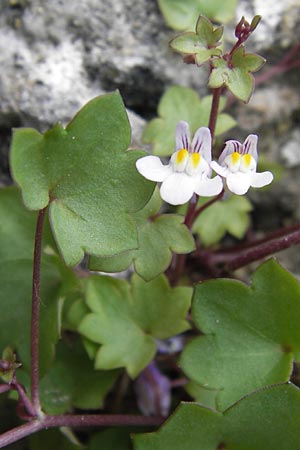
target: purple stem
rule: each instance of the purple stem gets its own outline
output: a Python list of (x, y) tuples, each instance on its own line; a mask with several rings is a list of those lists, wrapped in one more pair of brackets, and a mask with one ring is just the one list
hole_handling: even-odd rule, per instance
[(223, 251), (218, 251), (213, 253), (199, 254), (200, 258), (206, 266), (211, 268), (214, 272), (214, 269), (219, 269), (222, 273), (226, 273), (244, 266), (252, 262), (259, 260), (272, 254), (290, 247), (294, 245), (300, 244), (300, 226), (293, 226), (289, 228), (280, 230), (265, 238), (258, 240), (244, 246), (237, 247)]
[(30, 435), (38, 431), (45, 429), (65, 426), (75, 428), (81, 427), (118, 426), (160, 426), (164, 422), (165, 418), (158, 416), (147, 417), (135, 415), (59, 415), (55, 416), (46, 416), (38, 420), (33, 420), (21, 426), (14, 428), (0, 435), (0, 448), (5, 447)]
[(213, 96), (211, 110), (210, 115), (208, 128), (209, 128), (211, 133), (212, 141), (213, 143), (214, 138), (215, 130), (218, 114), (219, 105), (221, 93), (222, 91), (222, 87), (217, 88), (213, 89)]
[(0, 387), (0, 394), (10, 391), (12, 388), (12, 386), (8, 384), (1, 384)]
[(39, 315), (40, 307), (39, 309), (40, 297), (40, 267), (41, 259), (42, 237), (43, 227), (46, 210), (46, 208), (39, 210), (36, 227), (34, 253), (33, 268), (32, 295), (32, 305), (31, 328), (31, 393), (32, 405), (37, 415), (40, 411), (39, 388)]

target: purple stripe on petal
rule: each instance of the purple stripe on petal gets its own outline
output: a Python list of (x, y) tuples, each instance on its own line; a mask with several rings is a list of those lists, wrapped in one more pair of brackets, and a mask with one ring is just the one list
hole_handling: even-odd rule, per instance
[(190, 144), (190, 135), (189, 126), (187, 122), (181, 121), (177, 124), (175, 132), (176, 151), (177, 151), (183, 148), (187, 150), (189, 150)]

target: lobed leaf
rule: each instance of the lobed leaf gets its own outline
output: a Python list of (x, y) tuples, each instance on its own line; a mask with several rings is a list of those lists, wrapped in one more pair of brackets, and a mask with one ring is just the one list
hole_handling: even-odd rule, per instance
[(200, 65), (207, 61), (212, 57), (221, 55), (222, 51), (216, 48), (220, 43), (219, 41), (223, 33), (223, 27), (218, 27), (214, 28), (213, 24), (205, 17), (200, 15), (196, 25), (196, 32), (187, 32), (180, 35), (171, 40), (170, 45), (173, 50), (186, 55), (194, 55), (196, 63)]
[(138, 247), (136, 228), (131, 215), (143, 207), (149, 199), (154, 188), (154, 183), (149, 182), (138, 173), (135, 167), (135, 161), (145, 153), (136, 150), (126, 151), (130, 141), (130, 127), (122, 99), (118, 93), (112, 93), (95, 98), (82, 108), (65, 129), (59, 124), (43, 135), (32, 129), (20, 129), (15, 131), (12, 144), (11, 161), (12, 171), (14, 178), (21, 188), (25, 206), (31, 210), (36, 210), (49, 206), (49, 215), (53, 232), (62, 255), (68, 265), (76, 265), (83, 257), (85, 253), (101, 255), (111, 255)]
[(149, 281), (165, 271), (171, 262), (172, 252), (179, 253), (189, 253), (195, 249), (195, 245), (194, 240), (189, 230), (183, 223), (184, 217), (173, 214), (157, 214), (161, 207), (162, 203), (158, 191), (155, 191), (155, 193), (150, 201), (144, 209), (134, 215), (137, 224), (139, 247), (138, 249), (108, 258), (90, 257), (90, 269), (107, 272), (117, 272), (127, 269), (133, 261), (136, 272), (145, 280)]
[(223, 59), (216, 59), (212, 61), (214, 68), (211, 73), (209, 80), (209, 87), (214, 88), (220, 87), (224, 85), (231, 91), (234, 96), (246, 103), (249, 101), (254, 87), (254, 78), (252, 73), (260, 69), (265, 64), (265, 59), (258, 55), (254, 54), (246, 54), (243, 45), (234, 51), (231, 58), (227, 60)]
[[(252, 209), (252, 205), (247, 198), (242, 196), (232, 195), (226, 199), (215, 203), (201, 213), (196, 220), (193, 226), (193, 231), (199, 235), (201, 242), (204, 246), (210, 246), (217, 243), (228, 233), (239, 239), (243, 238), (250, 224), (250, 220), (249, 213)], [(201, 198), (199, 201), (199, 206), (206, 203), (209, 199), (207, 198)]]
[(107, 370), (125, 366), (131, 377), (136, 377), (141, 370), (146, 367), (155, 355), (156, 349), (154, 338), (165, 339), (189, 329), (189, 324), (185, 319), (190, 303), (191, 289), (182, 287), (171, 288), (163, 275), (147, 283), (134, 274), (130, 285), (127, 281), (103, 276), (94, 276), (86, 279), (86, 302), (91, 312), (84, 317), (79, 325), (78, 331), (86, 338), (99, 346), (98, 350), (95, 356), (95, 368)]
[(195, 323), (204, 334), (191, 341), (182, 353), (181, 362), (182, 368), (190, 378), (208, 389), (218, 390), (216, 401), (218, 409), (223, 410), (246, 394), (264, 386), (287, 381), (291, 373), (294, 356), (300, 350), (300, 331), (298, 326), (300, 318), (300, 286), (298, 281), (273, 260), (269, 260), (258, 268), (253, 277), (251, 288), (240, 282), (222, 279), (201, 283), (196, 287), (192, 307), (192, 313)]
[(270, 449), (275, 450), (287, 450), (300, 448), (300, 390), (292, 385), (279, 385), (267, 388), (247, 396), (227, 410), (223, 414), (212, 410), (195, 403), (182, 403), (168, 421), (156, 432), (134, 436), (135, 450), (163, 450), (167, 449), (178, 450), (215, 450), (219, 449), (254, 450)]

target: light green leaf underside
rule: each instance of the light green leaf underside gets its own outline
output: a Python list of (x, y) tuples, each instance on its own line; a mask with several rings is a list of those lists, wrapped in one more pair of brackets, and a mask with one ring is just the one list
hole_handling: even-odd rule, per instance
[[(204, 246), (210, 246), (217, 243), (228, 233), (239, 239), (243, 238), (250, 224), (250, 218), (249, 214), (252, 209), (252, 205), (247, 198), (242, 196), (233, 195), (225, 200), (219, 201), (212, 205), (201, 213), (196, 220), (193, 226), (193, 231), (199, 235), (201, 242)], [(199, 201), (199, 206), (206, 203), (210, 198), (201, 198)]]
[(196, 287), (193, 301), (192, 312), (195, 323), (204, 334), (190, 342), (184, 350), (181, 359), (181, 366), (187, 375), (205, 388), (219, 390), (216, 399), (218, 409), (222, 411), (246, 394), (262, 387), (289, 380), (293, 361), (293, 352), (300, 352), (300, 289), (299, 282), (273, 260), (269, 260), (258, 268), (253, 277), (251, 288), (239, 282), (221, 279), (202, 283)]
[(175, 214), (161, 215), (157, 215), (162, 205), (158, 190), (156, 190), (152, 198), (143, 210), (133, 215), (136, 222), (138, 233), (139, 249), (117, 255), (109, 258), (104, 258), (90, 257), (90, 269), (106, 272), (117, 272), (127, 269), (133, 261), (136, 272), (144, 279), (148, 281), (154, 278), (166, 270), (170, 263), (172, 256), (172, 252), (179, 253), (189, 253), (195, 249), (195, 245), (194, 240), (189, 230), (183, 223), (183, 217)]
[(221, 448), (239, 450), (287, 450), (300, 448), (300, 390), (292, 385), (280, 385), (271, 387), (252, 394), (246, 397), (222, 414), (195, 403), (183, 403), (159, 431), (142, 435), (134, 436), (135, 450), (216, 450)]
[[(177, 123), (181, 120), (187, 121), (190, 126), (191, 133), (195, 133), (198, 128), (202, 126), (208, 126), (211, 104), (212, 100), (212, 96), (207, 96), (202, 99), (200, 99), (196, 91), (188, 88), (177, 86), (171, 86), (165, 93), (161, 99), (158, 108), (158, 118), (151, 120), (145, 129), (143, 136), (144, 143), (153, 143), (153, 153), (162, 156), (168, 156), (174, 151), (175, 145), (175, 131)], [(232, 117), (227, 114), (221, 113), (225, 106), (225, 99), (221, 98), (216, 128), (216, 135), (219, 135), (233, 127), (236, 123)]]
[(199, 14), (201, 14), (220, 23), (228, 23), (234, 16), (237, 0), (213, 0), (209, 1), (203, 0), (158, 0), (159, 6), (167, 24), (172, 28), (176, 30), (182, 31), (187, 29), (194, 30)]
[(131, 281), (131, 285), (126, 281), (103, 276), (94, 276), (86, 280), (86, 303), (91, 312), (84, 317), (79, 325), (79, 331), (84, 337), (100, 346), (95, 356), (95, 368), (108, 370), (120, 367), (125, 367), (131, 377), (136, 377), (141, 370), (151, 361), (155, 354), (156, 349), (154, 338), (165, 339), (189, 329), (189, 324), (185, 319), (190, 303), (191, 289), (180, 287), (172, 289), (163, 275), (147, 283), (134, 274)]
[(135, 161), (145, 153), (136, 150), (126, 151), (130, 141), (130, 128), (126, 112), (121, 97), (117, 92), (95, 98), (83, 107), (65, 129), (59, 125), (42, 135), (31, 129), (19, 129), (14, 134), (11, 157), (12, 171), (15, 180), (21, 186), (23, 198), (28, 209), (35, 210), (43, 208), (50, 202), (50, 218), (53, 231), (60, 250), (67, 264), (74, 265), (81, 260), (85, 252), (91, 254), (110, 255), (138, 247), (136, 229), (131, 214), (143, 207), (149, 199), (155, 185), (144, 179), (135, 169)]

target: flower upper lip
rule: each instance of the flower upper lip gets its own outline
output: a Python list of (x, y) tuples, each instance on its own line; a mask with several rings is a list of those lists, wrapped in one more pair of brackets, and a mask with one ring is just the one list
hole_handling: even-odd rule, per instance
[(168, 165), (163, 165), (159, 157), (150, 155), (139, 159), (136, 163), (137, 170), (147, 179), (158, 182), (162, 182), (160, 193), (163, 200), (173, 205), (178, 205), (183, 204), (190, 200), (194, 193), (205, 196), (213, 196), (219, 194), (223, 188), (222, 179), (218, 176), (211, 179), (211, 175), (212, 171), (210, 166), (211, 160), (211, 137), (210, 130), (206, 127), (202, 127), (197, 130), (191, 143), (190, 136), (189, 126), (187, 122), (181, 121), (177, 125), (175, 135), (175, 150), (171, 157)]

